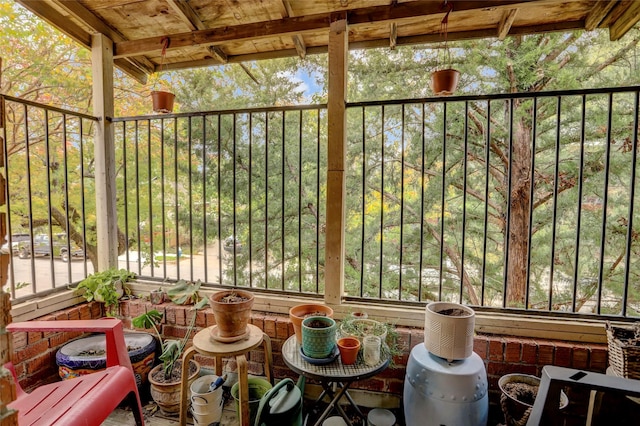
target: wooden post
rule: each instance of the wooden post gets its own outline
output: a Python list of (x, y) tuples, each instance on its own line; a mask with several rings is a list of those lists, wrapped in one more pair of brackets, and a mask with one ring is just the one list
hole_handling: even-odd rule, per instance
[(327, 183), (326, 225), (325, 268), (325, 302), (331, 304), (340, 304), (344, 290), (344, 234), (345, 212), (345, 174), (346, 140), (346, 101), (347, 75), (348, 29), (346, 15), (340, 14), (333, 17), (330, 26), (328, 53), (329, 61), (328, 122), (328, 160)]
[[(0, 424), (4, 426), (18, 426), (18, 412), (7, 407), (7, 404), (16, 399), (16, 390), (12, 375), (3, 365), (10, 361), (10, 357), (12, 353), (12, 344), (11, 335), (7, 332), (6, 327), (11, 321), (11, 307), (10, 294), (4, 292), (4, 286), (7, 282), (8, 278), (8, 267), (10, 260), (10, 254), (0, 255)], [(5, 195), (6, 191), (4, 175), (6, 174), (4, 154), (4, 139), (0, 136), (0, 165), (2, 171), (0, 174), (0, 192), (2, 195), (0, 205), (6, 205)], [(0, 214), (0, 244), (4, 244), (6, 232), (6, 208), (5, 206)], [(4, 127), (4, 99), (0, 97), (0, 130)], [(0, 84), (2, 73), (2, 60), (0, 57)], [(0, 131), (1, 136), (4, 133)]]
[(95, 155), (96, 210), (97, 218), (97, 270), (100, 271), (117, 266), (118, 245), (115, 170), (115, 153), (113, 131), (110, 119), (114, 114), (113, 73), (113, 42), (102, 34), (94, 34), (92, 38), (93, 107), (94, 115), (99, 118), (96, 134)]

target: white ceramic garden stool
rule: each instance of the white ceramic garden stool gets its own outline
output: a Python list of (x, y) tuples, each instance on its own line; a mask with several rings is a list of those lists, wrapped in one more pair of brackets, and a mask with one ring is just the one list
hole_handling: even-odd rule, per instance
[(419, 344), (412, 349), (407, 366), (404, 388), (404, 410), (406, 425), (411, 426), (423, 425), (450, 426), (482, 426), (487, 425), (489, 406), (487, 376), (483, 361), (475, 352), (466, 359), (449, 362), (428, 352), (425, 345)]

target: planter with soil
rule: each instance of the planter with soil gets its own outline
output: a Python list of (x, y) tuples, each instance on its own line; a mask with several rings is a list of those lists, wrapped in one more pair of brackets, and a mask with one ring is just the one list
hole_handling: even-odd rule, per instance
[(302, 349), (305, 355), (311, 358), (322, 359), (326, 358), (335, 351), (336, 343), (336, 322), (331, 318), (323, 316), (306, 317), (302, 322)]
[(209, 297), (209, 304), (211, 307), (215, 318), (216, 324), (212, 329), (211, 336), (214, 340), (225, 343), (231, 343), (243, 339), (248, 333), (247, 326), (251, 316), (251, 311), (254, 301), (254, 295), (247, 291), (235, 289), (236, 290), (226, 290), (217, 292)]
[[(162, 414), (170, 416), (178, 415), (180, 411), (182, 361), (178, 360), (175, 364), (169, 379), (165, 378), (164, 372), (162, 364), (158, 365), (149, 372), (150, 392), (153, 399), (157, 404)], [(188, 386), (189, 388), (200, 372), (200, 366), (195, 360), (190, 360), (189, 369)]]
[(454, 360), (459, 360), (468, 358), (473, 353), (473, 344), (475, 320), (475, 312), (470, 308), (461, 304), (445, 302), (432, 302), (427, 305), (425, 317), (425, 345), (428, 351), (434, 355), (445, 359), (450, 362)]
[(333, 310), (331, 307), (321, 304), (312, 303), (308, 304), (303, 304), (292, 307), (289, 311), (289, 317), (293, 325), (297, 343), (302, 345), (302, 330), (301, 326), (304, 319), (311, 316), (325, 316), (331, 318), (333, 317)]
[[(505, 424), (508, 426), (524, 426), (527, 422), (529, 417), (539, 389), (540, 379), (535, 376), (515, 373), (502, 376), (498, 381), (498, 385), (502, 393), (500, 400), (501, 407), (505, 418)], [(561, 410), (568, 405), (568, 399), (565, 393), (561, 391), (561, 397), (559, 402)]]

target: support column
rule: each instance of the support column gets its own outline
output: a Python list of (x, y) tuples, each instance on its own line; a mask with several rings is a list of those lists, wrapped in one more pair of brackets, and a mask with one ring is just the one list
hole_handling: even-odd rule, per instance
[(346, 191), (345, 182), (346, 130), (347, 59), (348, 49), (348, 28), (346, 15), (342, 14), (333, 17), (330, 26), (328, 53), (329, 62), (328, 101), (328, 160), (327, 185), (326, 222), (325, 271), (325, 302), (331, 304), (340, 304), (344, 290), (344, 249), (345, 195)]
[(118, 233), (116, 199), (115, 168), (115, 153), (113, 131), (110, 119), (114, 114), (113, 71), (113, 41), (101, 34), (92, 35), (93, 106), (94, 115), (99, 118), (96, 131), (95, 154), (95, 174), (97, 230), (97, 270), (100, 271), (117, 266), (118, 242)]

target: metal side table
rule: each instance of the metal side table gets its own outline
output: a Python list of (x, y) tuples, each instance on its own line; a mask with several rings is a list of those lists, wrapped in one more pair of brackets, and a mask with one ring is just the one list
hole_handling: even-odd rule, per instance
[[(367, 419), (349, 394), (348, 389), (352, 383), (364, 379), (377, 375), (388, 367), (390, 358), (382, 359), (376, 366), (370, 366), (362, 364), (343, 365), (339, 357), (331, 363), (323, 365), (315, 365), (304, 360), (300, 354), (300, 348), (294, 335), (285, 341), (282, 347), (282, 353), (285, 364), (291, 369), (306, 378), (316, 380), (321, 383), (323, 390), (314, 403), (318, 405), (327, 395), (330, 399), (329, 404), (313, 426), (320, 426), (334, 409), (343, 417), (349, 426), (353, 426), (350, 420), (338, 402), (345, 396), (348, 401), (362, 418)], [(334, 384), (338, 389), (334, 392)]]
[(191, 359), (196, 353), (215, 358), (215, 375), (222, 376), (222, 357), (236, 357), (239, 386), (239, 394), (240, 416), (239, 421), (241, 426), (249, 426), (249, 403), (248, 370), (245, 354), (263, 344), (265, 355), (265, 373), (269, 382), (273, 385), (272, 360), (272, 353), (270, 337), (255, 325), (248, 325), (248, 335), (244, 339), (231, 343), (222, 343), (212, 339), (211, 334), (212, 327), (201, 330), (193, 337), (193, 344), (184, 354), (182, 360), (182, 373), (180, 415), (180, 425), (185, 426), (187, 418), (188, 394), (188, 381), (184, 378), (188, 377), (186, 370)]

